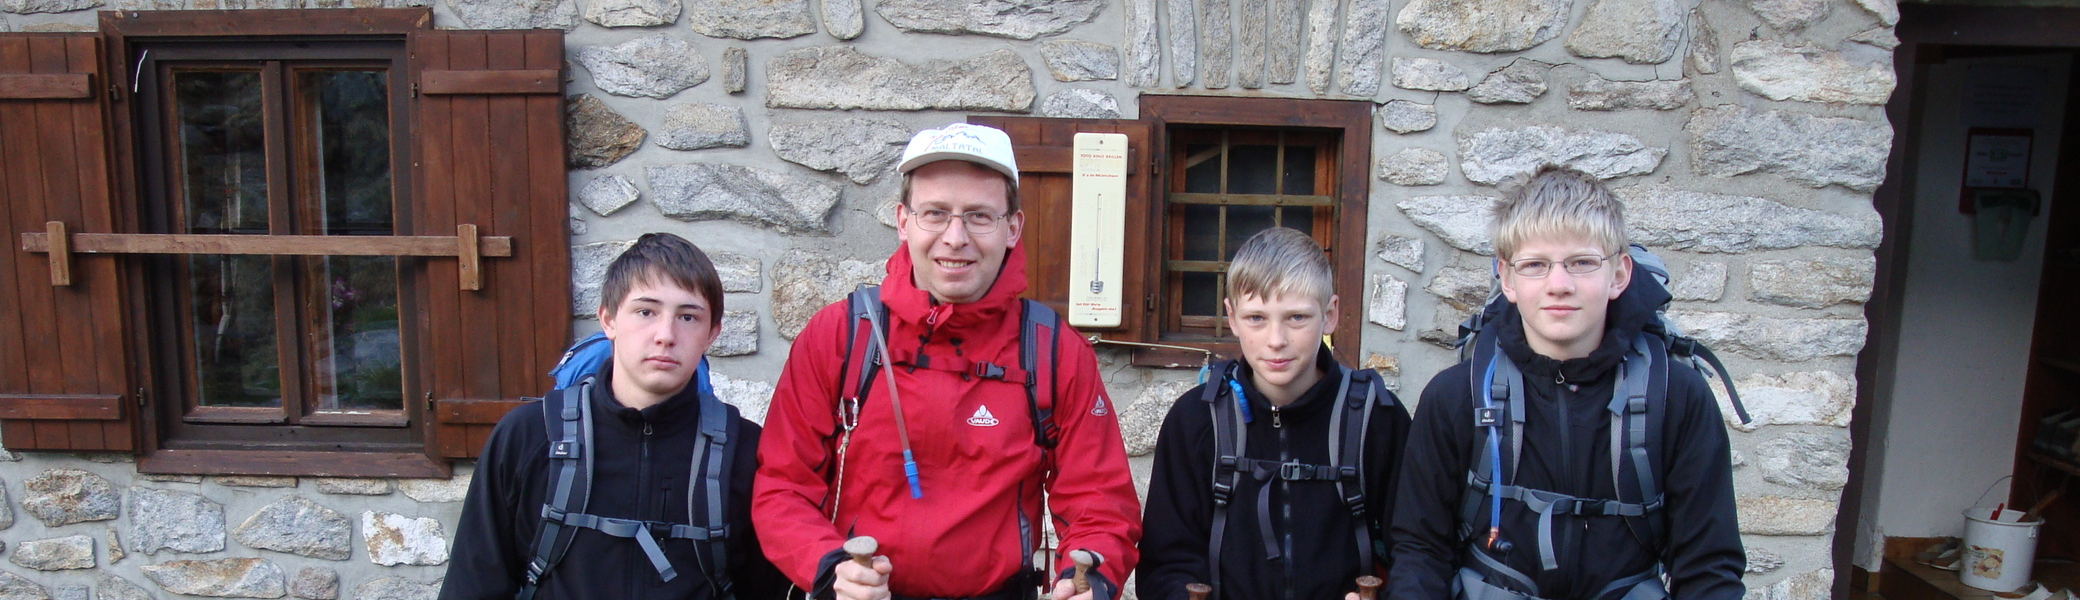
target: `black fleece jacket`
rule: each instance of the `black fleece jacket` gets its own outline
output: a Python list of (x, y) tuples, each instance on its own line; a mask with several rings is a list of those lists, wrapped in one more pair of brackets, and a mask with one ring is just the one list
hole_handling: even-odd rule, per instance
[[(1501, 535), (1513, 548), (1507, 552), (1489, 552), (1511, 568), (1530, 576), (1544, 599), (1592, 600), (1610, 581), (1645, 571), (1660, 559), (1668, 570), (1671, 597), (1680, 600), (1738, 600), (1743, 597), (1744, 554), (1738, 531), (1727, 434), (1714, 397), (1697, 370), (1671, 364), (1667, 397), (1659, 413), (1661, 442), (1654, 460), (1665, 496), (1666, 535), (1658, 542), (1662, 556), (1641, 545), (1622, 517), (1557, 515), (1553, 521), (1556, 570), (1543, 571), (1538, 550), (1539, 516), (1514, 500), (1503, 501)], [(1525, 340), (1521, 317), (1513, 305), (1500, 312), (1489, 328), (1501, 349), (1522, 370), (1528, 391), (1524, 440), (1516, 485), (1588, 498), (1616, 498), (1611, 468), (1608, 406), (1625, 349), (1668, 296), (1666, 291), (1642, 273), (1625, 293), (1612, 301), (1603, 342), (1590, 356), (1560, 362), (1534, 353)], [(1472, 461), (1479, 459), (1468, 363), (1463, 362), (1437, 375), (1425, 388), (1401, 467), (1398, 510), (1394, 522), (1394, 568), (1389, 583), (1390, 600), (1443, 600), (1452, 596), (1452, 578), (1470, 557), (1459, 537), (1461, 503)], [(1475, 522), (1478, 538), (1486, 538), (1486, 504)]]
[[(1245, 471), (1231, 498), (1220, 564), (1222, 579), (1216, 600), (1329, 600), (1355, 589), (1354, 577), (1375, 573), (1375, 565), (1359, 565), (1355, 527), (1371, 527), (1378, 567), (1387, 566), (1384, 531), (1395, 510), (1393, 475), (1411, 419), (1399, 400), (1383, 390), (1390, 404), (1374, 406), (1363, 449), (1367, 524), (1356, 524), (1332, 481), (1263, 481)], [(1160, 429), (1145, 515), (1136, 591), (1143, 600), (1184, 600), (1188, 583), (1210, 583), (1208, 557), (1214, 507), (1212, 476), (1216, 457), (1214, 422), (1201, 385), (1186, 393), (1174, 403)], [(1235, 369), (1255, 418), (1247, 427), (1246, 458), (1330, 465), (1330, 424), (1339, 384), (1334, 358), (1325, 348), (1316, 356), (1325, 376), (1294, 402), (1275, 410), (1252, 384), (1247, 363), (1238, 361)], [(1261, 493), (1268, 485), (1270, 528), (1282, 558), (1269, 560), (1259, 518)], [(1227, 390), (1221, 390), (1220, 402), (1234, 402)]]
[[(539, 401), (516, 408), (500, 420), (483, 449), (465, 502), (440, 600), (512, 599), (522, 583), (554, 469), (548, 456), (549, 437)], [(592, 388), (595, 460), (588, 515), (688, 524), (687, 498), (692, 456), (697, 441), (699, 400), (693, 385), (662, 403), (640, 410), (625, 407), (611, 396), (611, 362)], [(562, 563), (543, 579), (537, 597), (544, 600), (585, 598), (712, 599), (717, 597), (697, 561), (709, 558), (704, 550), (696, 557), (696, 541), (679, 539), (659, 540), (678, 576), (663, 582), (634, 539), (610, 537), (594, 530), (580, 529)], [(737, 424), (730, 470), (728, 563), (737, 597), (742, 600), (771, 600), (783, 594), (787, 583), (762, 555), (748, 513), (760, 428), (746, 420)], [(706, 513), (705, 492), (695, 497), (695, 510)]]

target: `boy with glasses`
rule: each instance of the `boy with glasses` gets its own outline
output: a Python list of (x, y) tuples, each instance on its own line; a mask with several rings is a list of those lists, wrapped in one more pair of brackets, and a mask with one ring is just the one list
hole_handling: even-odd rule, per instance
[(1493, 207), (1491, 231), (1504, 303), (1490, 305), (1470, 359), (1439, 374), (1425, 387), (1401, 465), (1389, 594), (1395, 600), (1652, 600), (1672, 596), (1686, 600), (1737, 600), (1743, 597), (1744, 554), (1737, 527), (1727, 434), (1713, 394), (1699, 373), (1676, 359), (1656, 313), (1670, 295), (1653, 277), (1635, 277), (1620, 204), (1600, 182), (1578, 171), (1547, 168)]

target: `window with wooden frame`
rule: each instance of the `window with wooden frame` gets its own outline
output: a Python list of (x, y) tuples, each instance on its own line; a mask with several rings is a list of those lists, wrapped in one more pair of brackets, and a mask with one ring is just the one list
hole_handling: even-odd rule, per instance
[[(561, 31), (433, 31), (430, 10), (401, 9), (109, 12), (93, 34), (0, 34), (0, 164), (26, 164), (0, 172), (1, 221), (21, 242), (0, 264), (0, 294), (24, 308), (20, 321), (0, 319), (0, 432), (10, 450), (133, 451), (143, 472), (361, 476), (444, 476), (448, 458), (473, 457), (500, 416), (540, 389), (569, 335)], [(54, 348), (50, 354), (24, 351), (32, 340)]]
[[(1246, 239), (1268, 227), (1287, 226), (1309, 233), (1330, 255), (1343, 310), (1330, 335), (1338, 358), (1354, 365), (1360, 328), (1372, 110), (1369, 102), (1142, 95), (1139, 120), (1111, 120), (976, 116), (968, 121), (1002, 128), (1012, 137), (1021, 171), (1021, 199), (1027, 218), (1025, 242), (1029, 256), (1067, 255), (1070, 242), (1072, 139), (1077, 132), (1122, 133), (1129, 138), (1128, 200), (1123, 319), (1120, 327), (1083, 331), (1102, 340), (1132, 345), (1137, 365), (1198, 367), (1208, 357), (1234, 357), (1236, 344), (1221, 314), (1227, 262)], [(1067, 305), (1068, 273), (1063, 261), (1028, 261), (1028, 296), (1062, 310)]]

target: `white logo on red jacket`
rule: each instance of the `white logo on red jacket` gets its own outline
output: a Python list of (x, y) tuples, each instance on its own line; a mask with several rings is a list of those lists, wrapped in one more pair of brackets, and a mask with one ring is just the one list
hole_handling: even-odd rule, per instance
[(1101, 395), (1094, 398), (1094, 405), (1091, 414), (1094, 416), (1105, 416), (1109, 414), (1108, 408), (1104, 397)]
[(986, 406), (982, 406), (966, 421), (969, 425), (984, 427), (999, 425), (1000, 421), (988, 410)]

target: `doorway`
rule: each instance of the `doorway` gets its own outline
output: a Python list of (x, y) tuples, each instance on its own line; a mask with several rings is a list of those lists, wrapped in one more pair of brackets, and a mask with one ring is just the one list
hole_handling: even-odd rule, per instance
[(1918, 541), (1961, 534), (1964, 509), (1976, 505), (2028, 506), (2061, 485), (2067, 497), (2047, 505), (2038, 558), (2080, 558), (2080, 484), (2069, 482), (2080, 467), (2028, 453), (2042, 419), (2057, 411), (2080, 408), (2080, 372), (2060, 370), (2064, 356), (2080, 356), (2080, 302), (2080, 253), (2080, 89), (2080, 9), (1915, 5), (1903, 5), (1895, 61), (1900, 84), (1887, 111), (1896, 133), (1888, 179), (1873, 199), (1887, 227), (1878, 253), (1877, 284), (1866, 310), (1872, 333), (1857, 363), (1858, 401), (1852, 423), (1851, 471), (1836, 526), (1837, 597), (1853, 589), (1885, 591), (1887, 560)]

